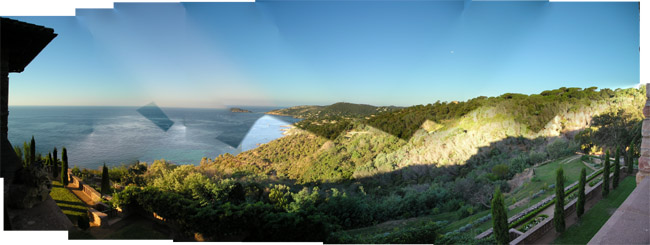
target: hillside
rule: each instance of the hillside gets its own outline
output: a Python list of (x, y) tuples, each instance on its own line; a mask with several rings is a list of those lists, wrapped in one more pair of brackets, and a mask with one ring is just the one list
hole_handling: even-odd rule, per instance
[[(360, 116), (373, 110), (366, 106), (333, 105), (335, 113), (324, 113), (312, 107), (293, 107), (292, 115), (311, 115), (289, 130), (288, 135), (235, 156), (228, 154), (202, 159), (199, 166), (172, 166), (159, 162), (150, 165), (141, 177), (126, 177), (149, 187), (142, 192), (130, 188), (124, 197), (170, 193), (169, 202), (184, 203), (188, 216), (177, 215), (169, 209), (169, 214), (186, 223), (204, 222), (205, 216), (211, 217), (210, 224), (229, 224), (243, 220), (239, 225), (208, 229), (200, 225), (184, 228), (189, 233), (200, 231), (216, 240), (226, 239), (234, 234), (253, 241), (262, 237), (267, 241), (281, 238), (272, 236), (288, 229), (309, 235), (288, 239), (300, 241), (361, 242), (379, 243), (387, 241), (382, 234), (372, 233), (362, 241), (338, 232), (414, 218), (435, 222), (413, 226), (391, 225), (391, 235), (407, 237), (426, 228), (426, 233), (468, 229), (468, 224), (487, 215), (491, 195), (498, 186), (507, 195), (506, 206), (528, 200), (542, 185), (529, 183), (554, 171), (553, 166), (570, 163), (576, 171), (582, 167), (580, 159), (574, 156), (576, 151), (595, 152), (629, 146), (633, 155), (638, 153), (641, 116), (640, 112), (645, 100), (645, 89), (595, 89), (561, 88), (533, 95), (507, 94), (496, 97), (481, 97), (462, 102), (421, 105)], [(444, 237), (448, 243), (475, 243), (476, 230)], [(167, 205), (147, 198), (136, 198), (140, 204), (161, 214)], [(535, 177), (518, 181), (509, 181), (518, 175), (549, 161), (546, 171), (532, 171)], [(249, 213), (246, 217), (228, 215)], [(206, 215), (189, 215), (198, 212)], [(254, 232), (263, 229), (264, 234)]]
[[(379, 173), (398, 170), (413, 165), (434, 166), (476, 164), (496, 151), (509, 154), (515, 152), (530, 154), (538, 153), (546, 156), (545, 148), (549, 143), (564, 144), (573, 143), (573, 137), (582, 130), (591, 126), (593, 117), (609, 112), (630, 111), (627, 127), (632, 127), (632, 119), (639, 121), (641, 108), (644, 100), (643, 91), (636, 89), (615, 90), (590, 88), (584, 90), (573, 88), (561, 88), (533, 95), (509, 94), (491, 98), (481, 97), (458, 103), (440, 103), (421, 105), (380, 113), (371, 118), (346, 118), (329, 113), (335, 111), (340, 115), (376, 111), (378, 107), (338, 103), (327, 107), (302, 106), (279, 110), (294, 115), (310, 115), (310, 119), (296, 123), (299, 132), (293, 139), (302, 141), (306, 138), (329, 140), (328, 146), (315, 153), (303, 155), (286, 147), (281, 151), (265, 152), (266, 148), (287, 140), (282, 139), (268, 143), (263, 147), (241, 154), (235, 158), (244, 158), (251, 164), (267, 159), (275, 159), (284, 152), (300, 159), (309, 157), (310, 162), (297, 162), (310, 166), (299, 172), (284, 173), (288, 170), (277, 169), (277, 174), (291, 176), (302, 181), (336, 181), (373, 176)], [(261, 173), (283, 163), (271, 161), (262, 168)], [(284, 142), (276, 147), (281, 148), (291, 143)], [(320, 117), (309, 113), (318, 113), (320, 107)], [(326, 137), (312, 137), (310, 133)], [(326, 141), (318, 140), (318, 146)]]
[(338, 117), (364, 117), (383, 112), (394, 110), (400, 108), (395, 106), (383, 107), (379, 107), (363, 104), (356, 104), (343, 102), (339, 102), (334, 104), (326, 106), (305, 105), (270, 111), (265, 114), (288, 116), (305, 119), (323, 118)]

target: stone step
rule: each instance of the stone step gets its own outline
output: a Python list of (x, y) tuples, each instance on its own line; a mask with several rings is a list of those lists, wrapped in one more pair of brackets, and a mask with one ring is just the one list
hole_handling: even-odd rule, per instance
[(112, 218), (107, 221), (109, 227), (110, 226), (111, 226), (118, 222), (122, 221), (123, 218), (121, 217), (114, 217), (116, 218)]

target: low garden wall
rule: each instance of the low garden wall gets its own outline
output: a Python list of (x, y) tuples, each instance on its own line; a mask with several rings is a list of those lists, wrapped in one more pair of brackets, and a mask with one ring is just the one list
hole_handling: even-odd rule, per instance
[[(534, 205), (513, 216), (508, 219), (508, 224), (511, 224), (524, 217), (528, 214), (532, 212), (551, 201), (555, 198), (555, 194), (552, 194)], [(482, 239), (491, 235), (493, 232), (492, 228), (489, 229), (481, 233), (474, 238), (476, 239)], [(573, 188), (578, 184), (578, 180), (569, 185), (564, 188), (565, 194), (569, 190)], [(592, 176), (601, 174), (600, 172), (596, 171), (588, 175), (586, 178), (588, 181)], [(592, 197), (587, 194), (589, 186), (586, 186), (586, 191), (585, 195), (587, 201)], [(621, 179), (627, 176), (624, 170), (621, 170)], [(546, 221), (541, 221), (543, 222), (536, 226), (541, 226)], [(596, 184), (593, 188), (596, 186), (600, 186), (600, 184)], [(599, 182), (602, 183), (602, 180)], [(572, 208), (575, 210), (575, 207)], [(624, 169), (624, 167), (620, 168)], [(612, 173), (610, 176), (614, 174)]]
[(70, 187), (81, 190), (84, 195), (93, 202), (91, 207), (88, 211), (88, 215), (90, 219), (90, 225), (93, 227), (98, 227), (107, 225), (107, 220), (112, 217), (117, 216), (117, 211), (112, 209), (107, 205), (102, 202), (102, 195), (92, 187), (84, 183), (79, 177), (72, 175), (69, 171), (70, 181)]
[[(523, 234), (510, 242), (511, 245), (522, 244), (533, 244), (548, 232), (554, 228), (552, 214), (550, 217), (545, 219), (540, 223)], [(588, 185), (585, 186), (586, 189), (585, 194), (585, 201), (590, 200), (595, 197), (600, 197), (602, 194), (602, 189), (603, 181), (601, 180), (595, 185), (589, 189)], [(577, 199), (575, 199), (570, 202), (564, 207), (565, 213), (565, 218), (576, 211)], [(620, 173), (621, 180), (628, 176), (626, 171), (622, 170)], [(611, 176), (613, 176), (613, 172), (610, 175), (610, 186), (611, 184)]]

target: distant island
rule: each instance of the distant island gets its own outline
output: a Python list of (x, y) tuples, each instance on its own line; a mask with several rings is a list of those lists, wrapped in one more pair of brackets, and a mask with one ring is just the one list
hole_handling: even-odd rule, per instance
[(252, 113), (252, 111), (239, 108), (231, 108), (230, 110), (231, 112), (244, 113)]

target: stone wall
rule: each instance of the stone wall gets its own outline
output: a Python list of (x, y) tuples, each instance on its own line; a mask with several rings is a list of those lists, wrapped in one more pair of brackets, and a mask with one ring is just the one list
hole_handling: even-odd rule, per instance
[(645, 117), (642, 124), (642, 132), (641, 130), (642, 137), (642, 141), (640, 149), (640, 156), (638, 162), (638, 168), (639, 170), (636, 176), (636, 180), (637, 186), (646, 176), (650, 176), (650, 90), (648, 84), (646, 84), (646, 96), (647, 100), (644, 108), (643, 109), (643, 113)]

